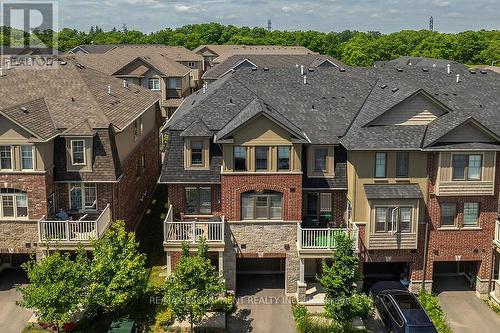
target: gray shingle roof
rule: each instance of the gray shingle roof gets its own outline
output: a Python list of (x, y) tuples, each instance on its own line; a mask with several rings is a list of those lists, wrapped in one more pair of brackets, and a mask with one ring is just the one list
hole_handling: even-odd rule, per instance
[(461, 72), (468, 71), (468, 67), (462, 64), (452, 60), (431, 58), (422, 57), (404, 56), (388, 61), (378, 61), (375, 63), (375, 67), (381, 67), (404, 68), (410, 67), (429, 68), (437, 68), (446, 69), (448, 64), (449, 64), (452, 72)]
[(423, 198), (423, 195), (418, 184), (365, 184), (364, 187), (367, 198), (368, 199), (419, 199)]
[(181, 132), (180, 136), (183, 137), (211, 137), (214, 135), (213, 134), (209, 129), (202, 119), (198, 118), (200, 119), (195, 120), (192, 124), (183, 131)]

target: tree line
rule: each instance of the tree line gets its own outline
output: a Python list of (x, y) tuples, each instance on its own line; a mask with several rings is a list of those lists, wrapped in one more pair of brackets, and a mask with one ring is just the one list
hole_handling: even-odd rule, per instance
[[(300, 45), (322, 54), (331, 55), (349, 65), (358, 66), (371, 66), (376, 61), (390, 60), (405, 55), (448, 59), (467, 64), (489, 64), (500, 59), (500, 30), (467, 31), (458, 33), (443, 33), (426, 30), (404, 30), (388, 34), (384, 34), (375, 31), (363, 32), (347, 30), (340, 32), (294, 31), (268, 30), (264, 28), (237, 27), (232, 25), (222, 25), (216, 23), (192, 24), (173, 29), (169, 28), (147, 34), (136, 30), (130, 30), (124, 25), (120, 30), (115, 28), (107, 32), (97, 26), (92, 26), (88, 32), (65, 28), (56, 34), (57, 48), (64, 53), (77, 45), (86, 44), (162, 44), (176, 46), (183, 46), (189, 49), (205, 44), (283, 45)], [(0, 36), (0, 43), (12, 42), (9, 28), (4, 27)], [(53, 37), (52, 32), (37, 32), (38, 38), (50, 45)], [(23, 38), (22, 34), (17, 33), (14, 38)]]

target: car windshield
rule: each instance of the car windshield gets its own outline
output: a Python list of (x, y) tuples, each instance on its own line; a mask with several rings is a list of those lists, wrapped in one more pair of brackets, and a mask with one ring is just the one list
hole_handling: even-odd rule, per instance
[(409, 294), (397, 294), (393, 296), (399, 306), (402, 310), (420, 310), (421, 308), (420, 304), (418, 302), (413, 295)]

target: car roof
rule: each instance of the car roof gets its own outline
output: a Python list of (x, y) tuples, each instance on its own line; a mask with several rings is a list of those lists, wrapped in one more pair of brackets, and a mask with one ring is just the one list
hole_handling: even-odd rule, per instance
[(422, 307), (418, 300), (411, 292), (396, 291), (389, 293), (396, 304), (404, 319), (407, 324), (411, 326), (431, 326), (432, 322), (425, 311)]

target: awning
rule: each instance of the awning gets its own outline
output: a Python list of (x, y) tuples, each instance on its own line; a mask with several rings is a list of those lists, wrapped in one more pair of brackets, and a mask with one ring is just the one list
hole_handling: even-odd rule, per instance
[(418, 184), (366, 184), (364, 186), (366, 195), (369, 200), (372, 199), (418, 199), (423, 198), (423, 195)]

